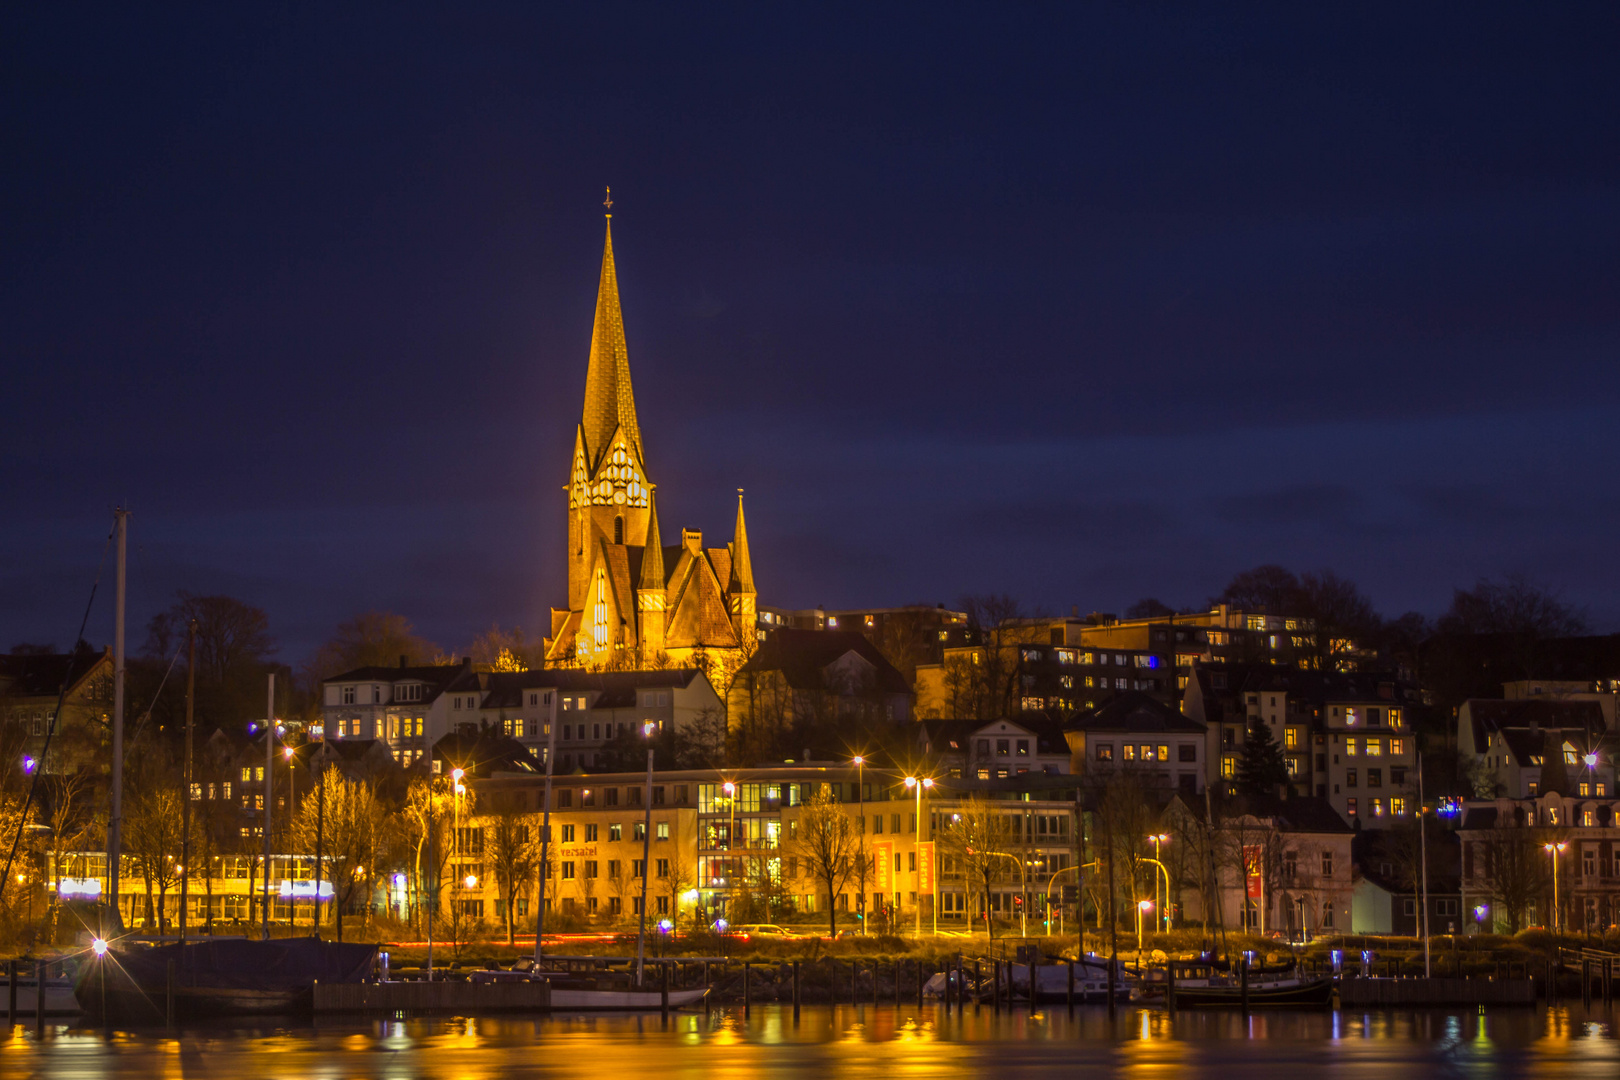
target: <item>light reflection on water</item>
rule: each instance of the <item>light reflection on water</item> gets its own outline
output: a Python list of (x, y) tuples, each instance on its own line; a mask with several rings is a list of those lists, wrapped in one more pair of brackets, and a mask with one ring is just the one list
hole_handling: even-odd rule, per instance
[(42, 1041), (21, 1025), (0, 1036), (0, 1075), (82, 1080), (102, 1078), (223, 1076), (244, 1080), (279, 1077), (504, 1080), (520, 1076), (589, 1076), (599, 1080), (712, 1080), (769, 1075), (905, 1078), (1033, 1076), (1077, 1068), (1145, 1077), (1298, 1076), (1303, 1068), (1376, 1076), (1381, 1080), (1442, 1075), (1620, 1077), (1620, 1043), (1615, 1012), (1576, 1005), (1547, 1009), (1500, 1010), (1487, 1016), (1468, 1011), (1235, 1013), (1122, 1009), (1111, 1022), (1105, 1010), (1049, 1007), (1032, 1012), (946, 1014), (937, 1007), (807, 1007), (796, 1022), (790, 1007), (760, 1006), (746, 1020), (737, 1008), (669, 1017), (598, 1015), (324, 1021), (314, 1026), (218, 1026), (189, 1028), (176, 1035), (157, 1030), (113, 1032), (51, 1025)]

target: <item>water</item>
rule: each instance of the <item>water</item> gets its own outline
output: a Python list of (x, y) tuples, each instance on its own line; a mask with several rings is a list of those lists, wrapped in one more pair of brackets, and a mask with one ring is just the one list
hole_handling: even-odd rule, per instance
[(560, 1016), (545, 1018), (451, 1018), (330, 1022), (309, 1026), (240, 1025), (113, 1032), (53, 1024), (38, 1041), (30, 1028), (16, 1027), (0, 1044), (0, 1075), (7, 1078), (222, 1077), (238, 1080), (284, 1078), (454, 1078), (458, 1080), (510, 1080), (517, 1077), (588, 1077), (594, 1080), (725, 1080), (744, 1077), (843, 1078), (1102, 1076), (1315, 1080), (1318, 1075), (1392, 1080), (1439, 1077), (1620, 1077), (1620, 1012), (1579, 1006), (1495, 1011), (1487, 1016), (1461, 1010), (1239, 1014), (1122, 1008), (1112, 1023), (1100, 1007), (994, 1015), (988, 1009), (946, 1017), (938, 1007), (806, 1007), (795, 1025), (790, 1007), (760, 1006), (745, 1021), (739, 1008), (672, 1016)]

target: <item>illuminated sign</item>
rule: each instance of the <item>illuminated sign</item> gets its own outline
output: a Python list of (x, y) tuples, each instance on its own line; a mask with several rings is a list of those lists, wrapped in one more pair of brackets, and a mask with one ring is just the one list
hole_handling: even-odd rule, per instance
[(98, 878), (86, 878), (62, 877), (57, 895), (64, 899), (92, 899), (99, 898), (102, 893), (102, 881)]
[[(301, 900), (317, 899), (316, 882), (283, 880), (280, 884), (279, 896), (284, 899)], [(322, 880), (319, 884), (319, 899), (323, 901), (330, 900), (334, 896), (331, 882)]]

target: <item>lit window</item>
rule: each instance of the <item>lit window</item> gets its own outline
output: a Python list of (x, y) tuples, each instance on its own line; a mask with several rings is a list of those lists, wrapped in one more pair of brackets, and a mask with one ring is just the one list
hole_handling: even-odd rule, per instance
[(1095, 758), (1099, 761), (1113, 761), (1113, 748), (1111, 744), (1098, 744)]
[(1391, 738), (1389, 742), (1389, 752), (1391, 756), (1399, 756), (1405, 753), (1405, 740), (1400, 738)]
[(1289, 727), (1285, 729), (1284, 738), (1284, 747), (1290, 749), (1294, 749), (1298, 747), (1299, 743), (1299, 729), (1296, 727)]
[(1158, 749), (1158, 758), (1161, 762), (1170, 760), (1169, 747), (1167, 744), (1159, 744)]
[(1222, 756), (1221, 763), (1221, 774), (1223, 778), (1233, 778), (1236, 774), (1236, 758), (1230, 755)]
[(1404, 816), (1406, 813), (1406, 803), (1404, 797), (1392, 797), (1390, 800), (1390, 810), (1392, 815), (1399, 816)]
[(1382, 798), (1372, 798), (1371, 803), (1373, 816), (1378, 817), (1383, 815), (1384, 811), (1384, 806)]
[(1136, 758), (1136, 748), (1134, 744), (1125, 744), (1122, 748), (1122, 759), (1125, 761), (1134, 761)]
[(1359, 740), (1355, 738), (1346, 738), (1345, 751), (1346, 756), (1355, 756), (1358, 752)]
[(1352, 726), (1357, 723), (1357, 711), (1353, 708), (1345, 708), (1345, 720), (1346, 724)]
[(1353, 816), (1357, 815), (1357, 799), (1352, 797), (1347, 800), (1347, 814)]
[(1366, 756), (1381, 756), (1383, 748), (1382, 739), (1370, 738), (1366, 740)]

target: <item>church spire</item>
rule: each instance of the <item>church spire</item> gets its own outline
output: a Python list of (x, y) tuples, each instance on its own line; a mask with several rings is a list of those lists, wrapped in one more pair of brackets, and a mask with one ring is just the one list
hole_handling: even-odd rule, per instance
[(666, 587), (665, 570), (661, 542), (656, 514), (656, 491), (649, 494), (649, 517), (639, 584), (639, 590), (662, 590)]
[(743, 504), (743, 489), (738, 488), (738, 506), (735, 527), (732, 558), (732, 580), (729, 590), (735, 593), (745, 593), (752, 594), (756, 592), (751, 569), (751, 562), (747, 538)]
[(588, 468), (593, 470), (608, 449), (608, 443), (616, 429), (622, 430), (627, 443), (638, 461), (644, 460), (631, 382), (616, 276), (609, 220), (607, 228), (589, 360), (581, 428), (584, 438)]

